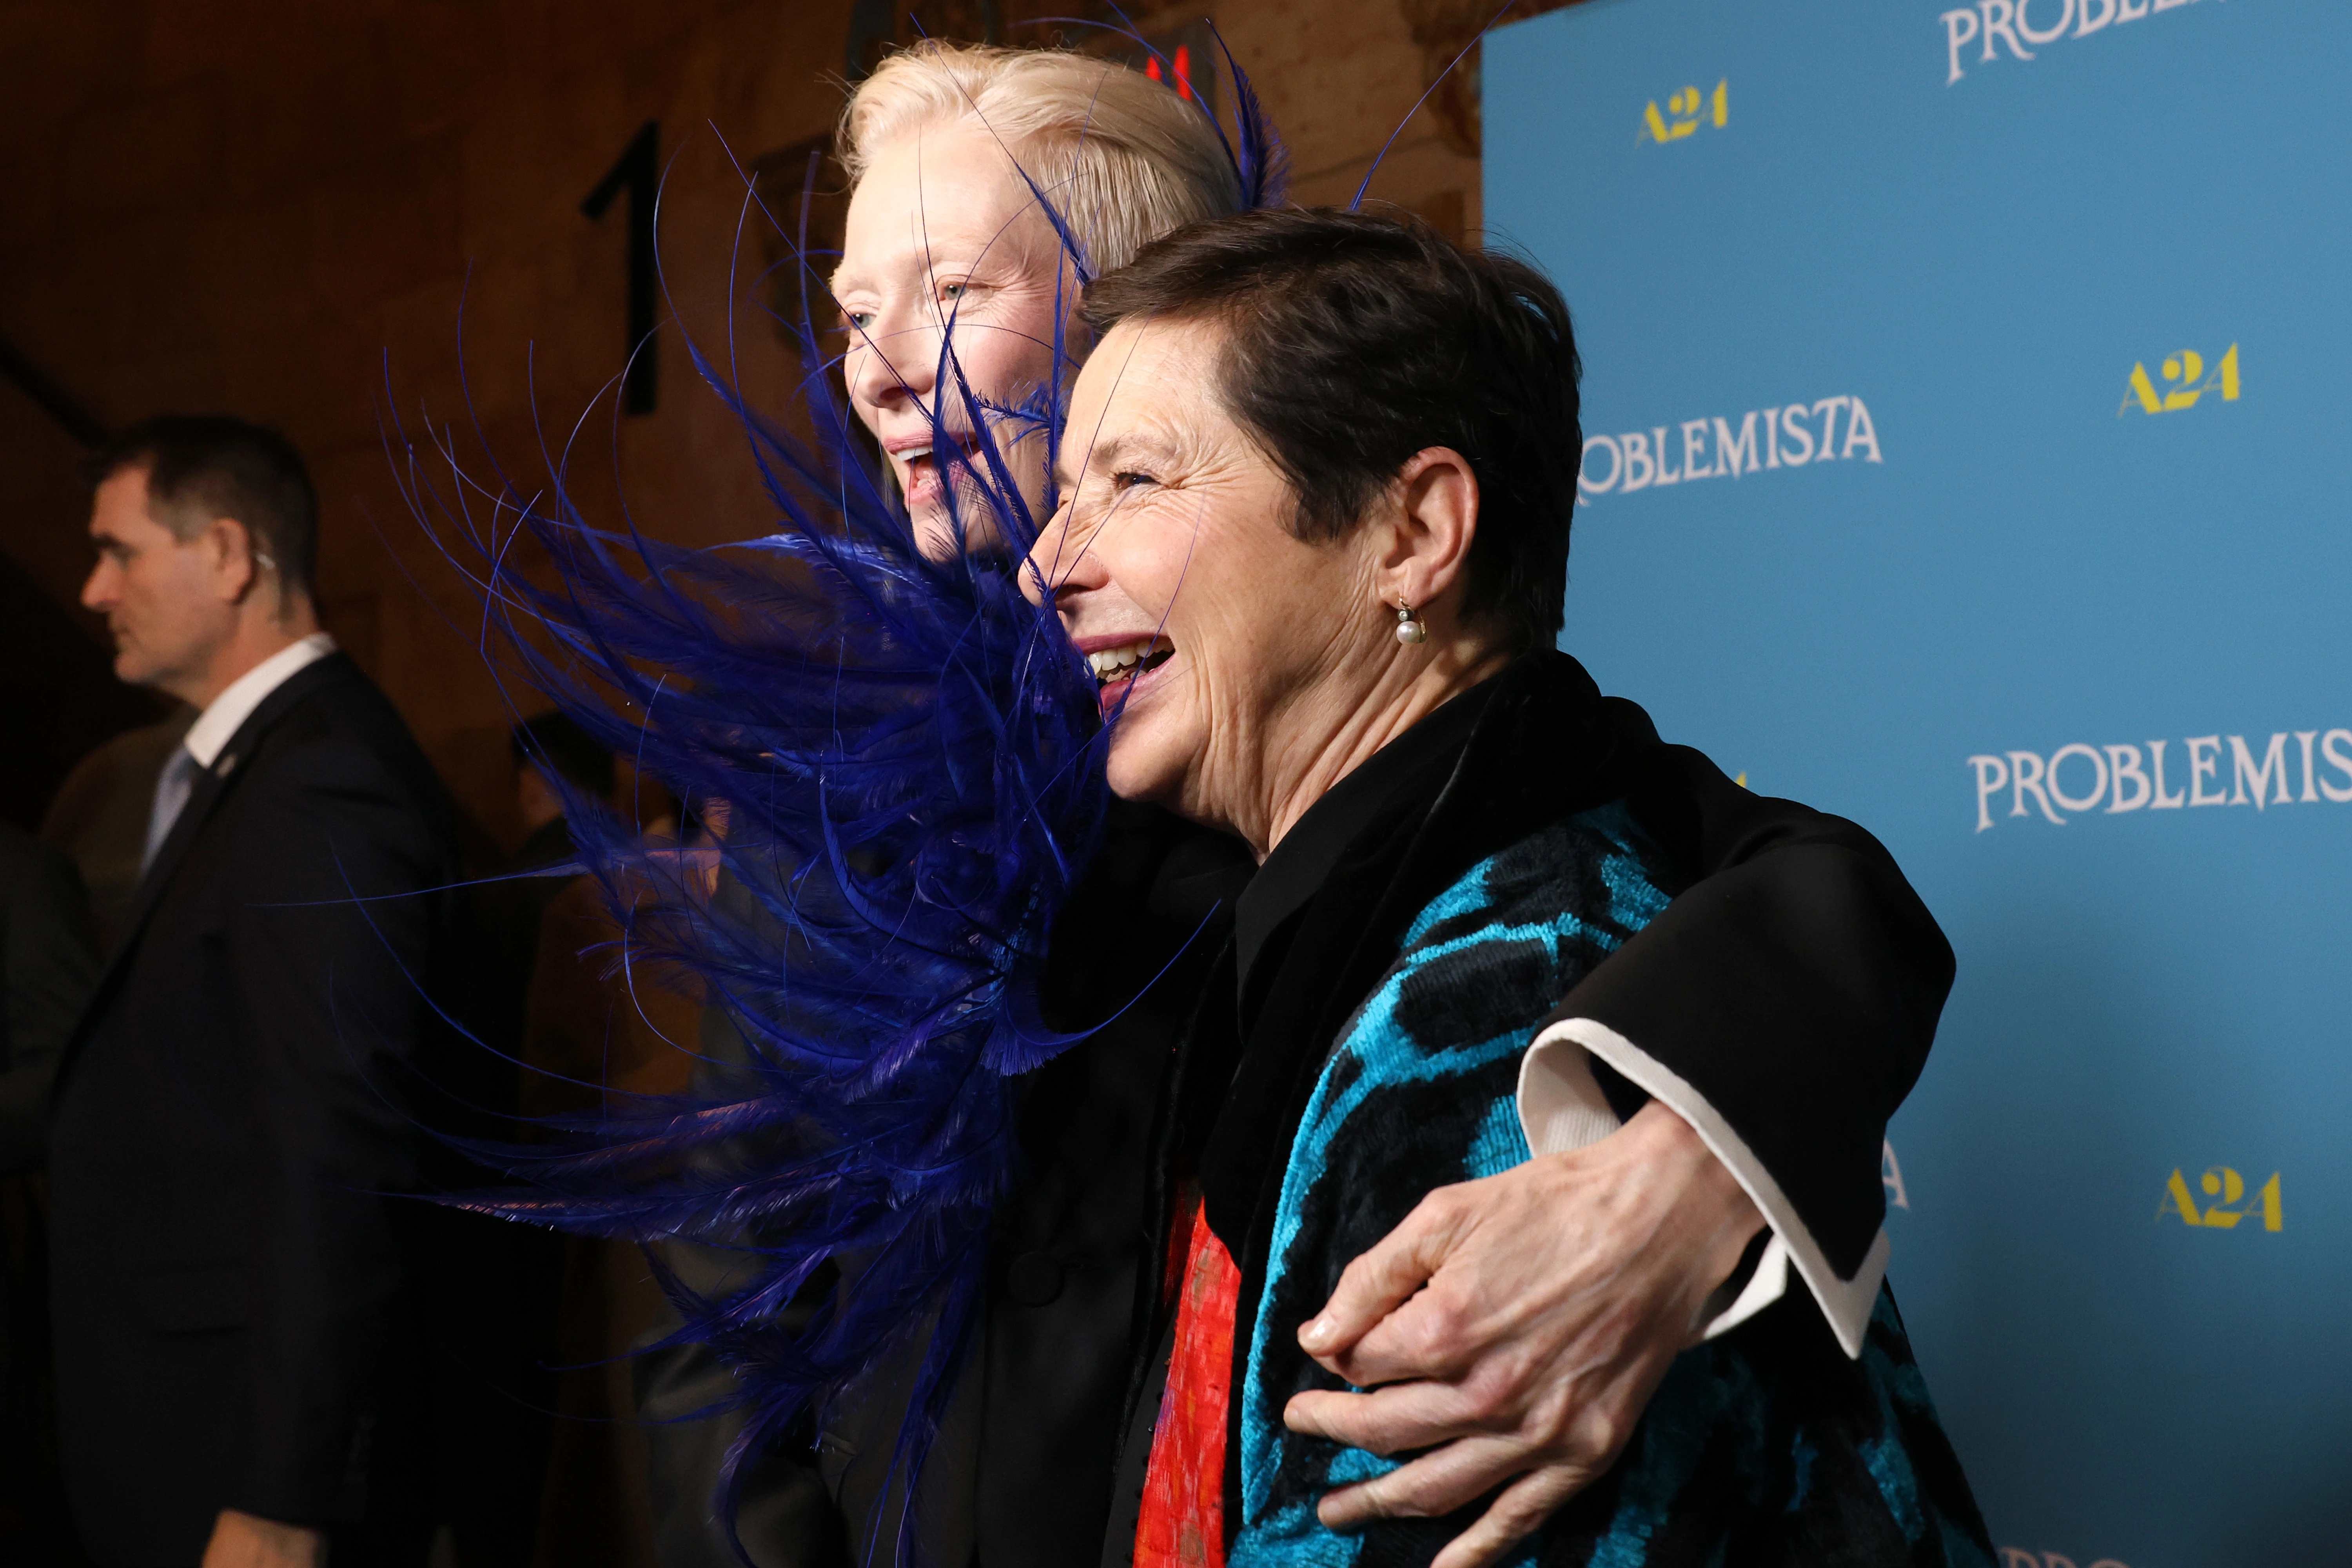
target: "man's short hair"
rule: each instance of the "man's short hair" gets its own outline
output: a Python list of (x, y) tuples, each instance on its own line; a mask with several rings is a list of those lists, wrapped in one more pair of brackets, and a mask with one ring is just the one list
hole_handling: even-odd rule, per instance
[(1192, 224), (1145, 247), (1129, 267), (1089, 285), (1083, 311), (1097, 335), (1131, 318), (1213, 321), (1227, 329), (1215, 375), (1220, 403), (1282, 471), (1297, 498), (1291, 530), (1299, 539), (1334, 541), (1350, 534), (1414, 454), (1433, 447), (1453, 447), (1469, 460), (1482, 492), (1477, 530), (1466, 564), (1465, 617), (1491, 626), (1517, 652), (1549, 644), (1560, 630), (1571, 522), (1581, 455), (1578, 359), (1569, 311), (1559, 291), (1536, 268), (1508, 255), (1456, 247), (1419, 218), (1328, 210), (1263, 209)]
[(317, 497), (305, 463), (297, 449), (277, 430), (231, 416), (172, 415), (150, 418), (124, 429), (90, 458), (87, 472), (94, 487), (130, 468), (145, 470), (151, 510), (157, 521), (185, 541), (219, 518), (234, 519), (247, 528), (260, 564), (276, 572), (283, 591), (311, 595), (317, 551)]
[(580, 792), (608, 802), (616, 781), (614, 753), (562, 710), (551, 710), (516, 723), (509, 733), (511, 753), (519, 766), (542, 766), (552, 771)]

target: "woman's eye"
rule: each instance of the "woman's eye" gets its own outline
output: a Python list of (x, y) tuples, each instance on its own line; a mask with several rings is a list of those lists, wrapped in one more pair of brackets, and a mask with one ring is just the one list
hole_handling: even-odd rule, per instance
[(869, 330), (876, 318), (876, 313), (871, 311), (852, 311), (845, 313), (844, 319), (849, 329), (862, 332)]
[(1129, 470), (1116, 472), (1110, 477), (1114, 489), (1123, 491), (1144, 485), (1157, 485), (1155, 477), (1139, 471)]

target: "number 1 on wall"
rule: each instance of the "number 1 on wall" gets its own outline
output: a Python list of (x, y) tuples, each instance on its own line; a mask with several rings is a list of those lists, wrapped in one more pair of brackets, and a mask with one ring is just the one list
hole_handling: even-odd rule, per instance
[(627, 285), (625, 324), (625, 362), (623, 410), (632, 416), (649, 414), (656, 407), (657, 385), (656, 216), (660, 177), (658, 121), (650, 120), (644, 124), (613, 166), (581, 204), (582, 213), (592, 222), (599, 220), (625, 188), (628, 195)]

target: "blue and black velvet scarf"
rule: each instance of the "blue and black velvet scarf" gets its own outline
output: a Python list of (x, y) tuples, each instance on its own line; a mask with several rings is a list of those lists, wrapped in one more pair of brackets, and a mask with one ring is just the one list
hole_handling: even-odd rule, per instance
[[(1431, 1189), (1502, 1171), (1528, 1159), (1514, 1101), (1519, 1057), (1559, 997), (1661, 911), (1689, 874), (1649, 826), (1661, 743), (1638, 707), (1604, 698), (1575, 660), (1546, 651), (1444, 706), (1318, 803), (1269, 858), (1240, 901), (1230, 967), (1237, 1006), (1205, 1005), (1187, 1049), (1185, 1113), (1170, 1151), (1181, 1168), (1194, 1147), (1209, 1220), (1243, 1269), (1224, 1496), (1234, 1567), (1426, 1563), (1475, 1517), (1390, 1521), (1353, 1537), (1330, 1534), (1313, 1517), (1320, 1495), (1389, 1469), (1392, 1462), (1287, 1432), (1280, 1413), (1297, 1391), (1341, 1386), (1297, 1349), (1296, 1330), (1327, 1300), (1346, 1264), (1390, 1232)], [(1520, 1549), (1515, 1562), (1662, 1568), (1733, 1562), (1818, 1565), (1990, 1563), (1983, 1528), (1912, 1360), (1891, 1296), (1883, 1297), (1862, 1359), (1848, 1361), (1809, 1297), (1798, 1295), (1677, 1360), (1620, 1462)], [(1602, 1068), (1603, 1086), (1622, 1116), (1639, 1108), (1641, 1094)]]

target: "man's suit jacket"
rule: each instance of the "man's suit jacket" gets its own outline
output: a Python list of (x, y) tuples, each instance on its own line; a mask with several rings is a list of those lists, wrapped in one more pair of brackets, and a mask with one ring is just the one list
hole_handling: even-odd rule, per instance
[(345, 656), (310, 664), (265, 698), (197, 783), (143, 882), (131, 921), (60, 1065), (51, 1140), (57, 1377), (68, 1491), (87, 1549), (108, 1567), (194, 1563), (221, 1508), (334, 1531), (340, 1561), (383, 1561), (422, 1528), (425, 1421), (414, 1205), (386, 1195), (417, 1189), (426, 1157), (415, 1089), (439, 1028), (431, 1000), (451, 954), (457, 871), (453, 815), (435, 773), (389, 702)]

